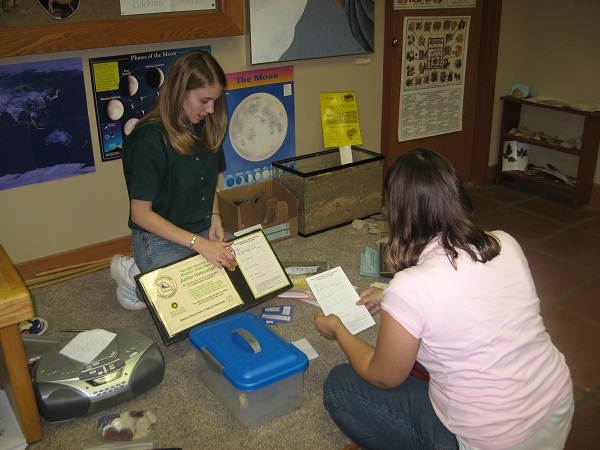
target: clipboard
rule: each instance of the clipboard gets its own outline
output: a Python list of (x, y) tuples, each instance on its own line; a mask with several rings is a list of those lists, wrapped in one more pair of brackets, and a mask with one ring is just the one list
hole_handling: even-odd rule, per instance
[(135, 281), (145, 300), (149, 311), (165, 345), (169, 345), (188, 337), (190, 331), (195, 327), (236, 313), (245, 311), (290, 289), (294, 286), (261, 228), (235, 238), (230, 248), (236, 259), (237, 267), (218, 269), (199, 254), (183, 259), (135, 276)]

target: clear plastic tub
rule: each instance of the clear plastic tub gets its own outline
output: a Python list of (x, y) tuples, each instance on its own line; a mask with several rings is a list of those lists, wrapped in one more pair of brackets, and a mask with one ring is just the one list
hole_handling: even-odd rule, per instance
[(244, 425), (250, 427), (258, 426), (283, 415), (301, 406), (303, 402), (303, 373), (309, 364), (306, 355), (266, 326), (256, 314), (244, 312), (193, 329), (190, 334), (190, 341), (196, 349), (197, 366), (200, 377), (204, 383), (234, 415)]

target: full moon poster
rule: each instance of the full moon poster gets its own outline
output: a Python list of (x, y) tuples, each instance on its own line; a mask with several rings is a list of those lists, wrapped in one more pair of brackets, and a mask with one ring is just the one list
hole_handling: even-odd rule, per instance
[(223, 173), (224, 181), (224, 188), (228, 189), (259, 182), (268, 181), (271, 177), (271, 165), (272, 161), (296, 156), (293, 65), (280, 67), (227, 74), (228, 89), (226, 95), (229, 118), (229, 127), (223, 145), (227, 162), (227, 170)]

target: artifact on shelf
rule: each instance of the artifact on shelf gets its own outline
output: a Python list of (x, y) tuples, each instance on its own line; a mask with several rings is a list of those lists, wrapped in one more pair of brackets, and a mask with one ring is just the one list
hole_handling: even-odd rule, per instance
[(595, 112), (600, 111), (600, 103), (593, 103), (573, 102), (569, 102), (566, 104), (569, 108), (573, 109), (586, 112)]
[(529, 175), (537, 176), (541, 173), (550, 175), (556, 179), (555, 181), (567, 183), (566, 184), (571, 187), (575, 187), (575, 181), (570, 177), (561, 172), (561, 171), (552, 165), (547, 162), (546, 167), (537, 166), (531, 163), (530, 162), (527, 166), (526, 174)]
[(530, 102), (556, 107), (562, 107), (566, 106), (566, 103), (560, 100), (555, 99), (546, 97), (538, 96), (536, 97), (531, 97), (524, 99)]
[(529, 131), (530, 130), (526, 127), (517, 127), (519, 128), (514, 128), (509, 131), (509, 134), (513, 135), (516, 137), (521, 137), (527, 139), (532, 139), (533, 135), (533, 133)]
[(542, 133), (541, 138), (544, 141), (550, 144), (555, 145), (561, 145), (559, 144), (563, 141), (559, 139), (559, 138), (555, 136), (551, 136), (544, 133)]
[(502, 171), (525, 171), (527, 167), (528, 161), (529, 144), (516, 141), (505, 141), (502, 160)]
[(580, 149), (581, 143), (574, 139), (567, 139), (559, 144), (559, 146), (564, 148), (571, 149)]
[(507, 133), (513, 136), (535, 141), (543, 141), (549, 144), (559, 146), (568, 149), (579, 149), (581, 144), (577, 139), (571, 139), (563, 140), (556, 136), (549, 135), (542, 131), (530, 131), (527, 127), (523, 126), (521, 127), (513, 128)]

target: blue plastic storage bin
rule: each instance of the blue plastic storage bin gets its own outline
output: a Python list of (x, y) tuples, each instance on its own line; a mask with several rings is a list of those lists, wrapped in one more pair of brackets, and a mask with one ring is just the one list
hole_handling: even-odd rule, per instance
[(243, 424), (249, 427), (257, 426), (300, 407), (303, 402), (303, 373), (309, 364), (305, 354), (267, 327), (259, 317), (249, 312), (243, 312), (194, 328), (190, 333), (189, 338), (196, 351), (197, 365), (202, 381)]

